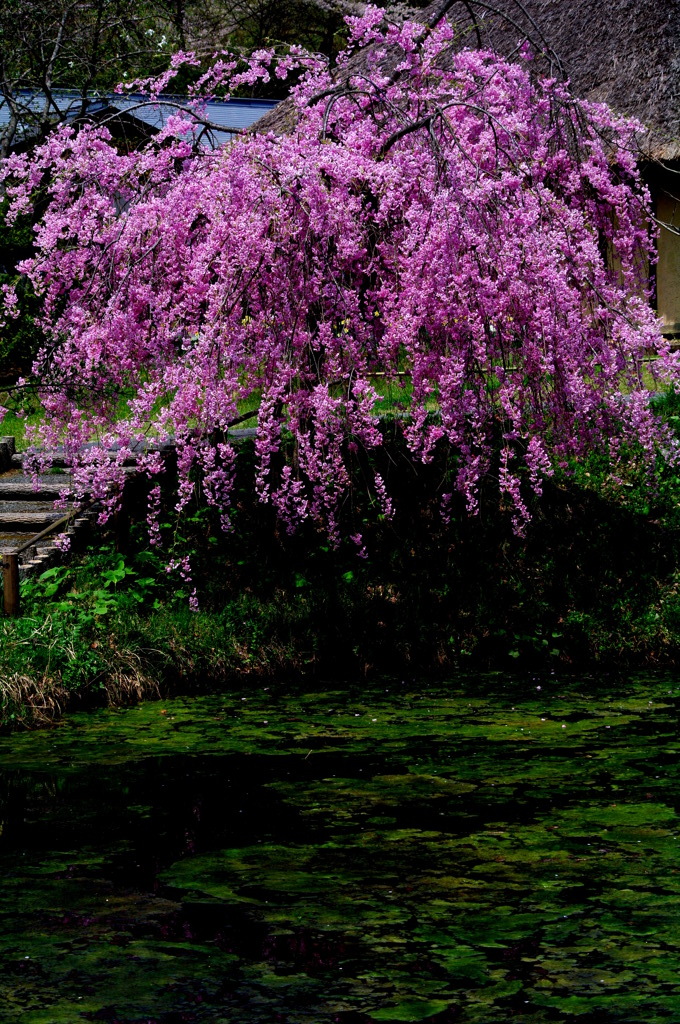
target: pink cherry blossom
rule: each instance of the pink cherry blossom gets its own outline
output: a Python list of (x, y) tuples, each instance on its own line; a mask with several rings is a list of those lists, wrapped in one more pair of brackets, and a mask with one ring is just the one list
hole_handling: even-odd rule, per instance
[[(243, 408), (257, 406), (256, 495), (273, 505), (288, 530), (311, 518), (339, 544), (358, 451), (373, 452), (384, 443), (377, 408), (384, 387), (413, 457), (427, 463), (443, 447), (450, 453), (451, 479), (442, 483), (444, 515), (456, 487), (475, 514), (481, 478), (491, 475), (521, 531), (528, 517), (527, 495), (555, 471), (596, 449), (609, 458), (613, 476), (623, 472), (626, 457), (653, 471), (659, 459), (676, 463), (679, 445), (654, 414), (642, 370), (644, 359), (661, 386), (678, 386), (678, 359), (663, 341), (651, 304), (646, 269), (654, 257), (648, 201), (635, 161), (635, 124), (571, 96), (562, 82), (537, 80), (529, 63), (512, 64), (486, 51), (457, 49), (451, 26), (386, 25), (379, 10), (369, 7), (361, 18), (351, 18), (348, 50), (338, 60), (342, 78), (311, 54), (259, 51), (250, 61), (220, 52), (193, 88), (197, 119), (206, 97), (294, 71), (294, 127), (288, 134), (249, 134), (214, 152), (200, 147), (190, 111), (137, 152), (119, 152), (105, 127), (60, 128), (31, 154), (11, 157), (3, 170), (11, 217), (39, 207), (34, 255), (21, 266), (43, 300), (42, 324), (49, 342), (33, 368), (47, 416), (32, 438), (42, 449), (64, 444), (77, 495), (93, 494), (112, 505), (124, 479), (124, 463), (150, 437), (175, 440), (178, 454), (180, 512), (192, 497), (196, 478), (227, 529), (237, 448), (227, 433)], [(194, 54), (179, 54), (163, 77), (141, 84), (157, 100), (181, 67), (200, 63)], [(395, 512), (385, 481), (377, 472), (368, 489), (379, 515)], [(150, 536), (158, 543), (159, 488), (154, 482), (149, 508)], [(148, 444), (138, 462), (154, 481), (162, 467)], [(118, 419), (120, 395), (129, 395), (129, 416)], [(365, 554), (355, 522), (347, 534)], [(5, 311), (12, 316), (13, 292), (5, 290)]]

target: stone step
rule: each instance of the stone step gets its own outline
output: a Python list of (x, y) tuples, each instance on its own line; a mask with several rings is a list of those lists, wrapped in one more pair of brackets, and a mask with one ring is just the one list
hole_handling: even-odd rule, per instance
[(0, 535), (0, 552), (9, 551), (13, 550), (25, 543), (28, 538), (25, 533), (2, 532)]
[(68, 506), (60, 513), (59, 509), (55, 509), (54, 500), (51, 496), (45, 497), (42, 491), (34, 500), (27, 500), (23, 498), (20, 500), (13, 499), (7, 500), (0, 494), (0, 521), (5, 514), (13, 514), (26, 513), (35, 515), (57, 513), (64, 514), (69, 511), (70, 506)]
[(52, 474), (48, 476), (40, 477), (38, 481), (39, 489), (35, 488), (31, 479), (22, 475), (0, 477), (0, 502), (9, 501), (37, 502), (44, 501), (54, 501), (58, 499), (62, 490), (68, 487), (70, 476), (66, 474)]
[[(24, 564), (37, 558), (43, 558), (58, 553), (54, 536), (49, 536), (20, 552), (19, 557), (20, 564)], [(0, 555), (7, 551), (14, 551), (26, 543), (27, 538), (26, 534), (15, 534), (13, 535), (3, 535), (0, 539)]]
[[(10, 551), (18, 552), (20, 580), (37, 575), (63, 561), (64, 555), (57, 545), (57, 537), (64, 532), (64, 527), (34, 542), (34, 538), (66, 515), (72, 506), (59, 509), (53, 507), (64, 491), (68, 491), (71, 481), (70, 472), (51, 471), (34, 478), (21, 472), (23, 465), (23, 455), (15, 453), (13, 439), (0, 437), (0, 554)], [(101, 511), (101, 504), (77, 513), (65, 529), (67, 536), (75, 538), (86, 533)], [(65, 465), (62, 452), (56, 452), (54, 461), (57, 467)], [(134, 459), (125, 473), (135, 474)]]
[[(59, 468), (66, 468), (62, 449), (53, 452), (53, 467), (50, 472), (39, 475), (36, 479), (22, 472), (24, 459), (22, 453), (15, 453), (13, 443), (3, 444), (7, 439), (0, 437), (0, 553), (11, 551), (18, 552), (20, 580), (38, 574), (63, 561), (64, 555), (57, 545), (57, 536), (64, 532), (64, 527), (35, 542), (34, 538), (66, 515), (70, 509), (56, 509), (54, 505), (64, 491), (68, 491), (71, 481), (70, 471), (58, 472)], [(73, 538), (87, 534), (101, 510), (101, 503), (77, 513), (65, 529), (66, 535)], [(134, 457), (126, 460), (125, 475), (133, 475), (137, 472)], [(150, 445), (163, 453), (170, 450), (170, 445)], [(139, 451), (148, 449), (140, 445)]]
[[(132, 455), (124, 460), (123, 466), (134, 468), (136, 460), (133, 452), (138, 450), (140, 454), (146, 451), (157, 451), (163, 454), (167, 454), (174, 450), (174, 444), (170, 442), (157, 443), (151, 441), (134, 446)], [(64, 456), (64, 450), (61, 446), (51, 452), (51, 465), (55, 468), (67, 468), (68, 465)], [(12, 454), (11, 461), (13, 467), (23, 467), (24, 453), (20, 452)], [(84, 449), (94, 449), (100, 447), (96, 442), (85, 444)], [(107, 450), (111, 458), (115, 458), (118, 449), (112, 448)]]
[(37, 555), (31, 558), (23, 559), (20, 558), (19, 571), (19, 576), (20, 580), (32, 575), (38, 575), (54, 565), (59, 563), (62, 557), (61, 552), (53, 545), (39, 551)]
[[(67, 465), (63, 457), (57, 455), (52, 464), (52, 470), (50, 474), (40, 476), (40, 480), (58, 480), (60, 476), (70, 477), (70, 466)], [(12, 456), (11, 464), (14, 471), (23, 469), (24, 453), (17, 453)], [(135, 459), (129, 459), (124, 462), (123, 469), (126, 474), (134, 474), (137, 470)], [(9, 476), (4, 479), (10, 479)]]
[(63, 511), (47, 510), (36, 512), (5, 512), (0, 502), (0, 535), (7, 534), (37, 534), (64, 515)]
[[(24, 453), (19, 452), (12, 455), (11, 459), (11, 463), (14, 468), (20, 468), (23, 466), (24, 458)], [(62, 455), (53, 456), (52, 467), (58, 469), (64, 469), (68, 467)]]

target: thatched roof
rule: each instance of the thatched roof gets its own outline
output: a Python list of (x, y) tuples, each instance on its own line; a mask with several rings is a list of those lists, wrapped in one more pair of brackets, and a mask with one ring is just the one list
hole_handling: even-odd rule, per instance
[[(617, 112), (638, 118), (649, 131), (640, 142), (646, 154), (657, 159), (674, 160), (680, 159), (680, 3), (673, 0), (551, 0), (489, 0), (488, 8), (494, 7), (513, 18), (514, 25), (488, 10), (480, 11), (483, 42), (502, 53), (509, 53), (524, 34), (542, 50), (548, 46), (558, 55), (575, 95), (589, 100), (608, 103)], [(441, 6), (441, 0), (430, 7)]]
[[(570, 80), (574, 94), (590, 100), (607, 103), (618, 112), (635, 117), (645, 124), (649, 133), (640, 141), (645, 154), (656, 159), (680, 160), (680, 2), (675, 0), (550, 0), (435, 0), (417, 16), (425, 23), (447, 8), (447, 16), (472, 30), (461, 35), (465, 45), (477, 45), (478, 35), (483, 45), (509, 56), (516, 54), (518, 46), (526, 37), (541, 54), (557, 55), (563, 72)], [(258, 122), (257, 130), (283, 132), (292, 129), (295, 114), (291, 103), (284, 102)], [(545, 69), (555, 71), (555, 62), (544, 56)]]

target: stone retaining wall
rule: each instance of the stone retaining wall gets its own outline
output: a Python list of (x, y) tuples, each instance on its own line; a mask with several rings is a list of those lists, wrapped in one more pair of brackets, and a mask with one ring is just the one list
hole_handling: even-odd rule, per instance
[(12, 457), (15, 453), (16, 448), (15, 437), (11, 435), (0, 436), (0, 472), (3, 472), (13, 467)]

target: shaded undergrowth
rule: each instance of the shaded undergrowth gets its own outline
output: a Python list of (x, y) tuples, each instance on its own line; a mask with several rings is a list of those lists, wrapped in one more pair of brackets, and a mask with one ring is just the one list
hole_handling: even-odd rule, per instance
[[(134, 482), (126, 500), (129, 517), (123, 537), (105, 533), (86, 554), (23, 585), (23, 616), (0, 624), (0, 710), (4, 724), (27, 724), (54, 716), (73, 703), (122, 704), (150, 694), (216, 688), (251, 678), (358, 679), (386, 673), (443, 676), (459, 671), (495, 668), (569, 670), (599, 667), (627, 670), (644, 666), (666, 667), (680, 662), (680, 487), (672, 473), (663, 478), (653, 493), (634, 485), (615, 495), (606, 493), (595, 460), (576, 477), (547, 485), (542, 499), (533, 501), (533, 518), (523, 539), (513, 534), (509, 516), (483, 495), (480, 515), (472, 518), (455, 504), (448, 525), (440, 515), (440, 495), (447, 468), (438, 463), (415, 467), (395, 444), (385, 450), (383, 467), (397, 510), (392, 522), (363, 514), (361, 501), (347, 509), (348, 525), (363, 529), (367, 558), (359, 557), (354, 543), (335, 551), (311, 525), (289, 537), (266, 508), (252, 499), (252, 464), (244, 457), (234, 503), (234, 531), (226, 537), (200, 497), (183, 521), (163, 523), (164, 549), (148, 546), (143, 481)], [(192, 583), (166, 570), (169, 549), (192, 560)], [(190, 612), (187, 597), (196, 585), (200, 611)]]

